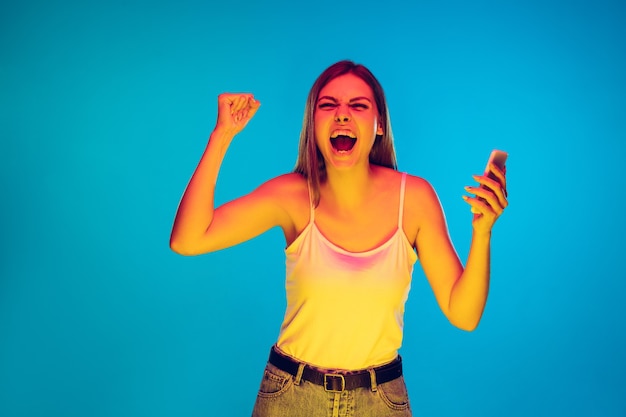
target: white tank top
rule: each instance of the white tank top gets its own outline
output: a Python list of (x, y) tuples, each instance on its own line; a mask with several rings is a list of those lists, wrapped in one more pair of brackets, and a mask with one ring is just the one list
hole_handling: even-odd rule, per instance
[(410, 288), (412, 272), (417, 256), (402, 229), (402, 222), (406, 173), (402, 174), (397, 230), (387, 241), (375, 248), (364, 252), (349, 252), (337, 246), (322, 235), (314, 222), (314, 208), (311, 203), (309, 223), (302, 232), (286, 249), (286, 282), (287, 308), (277, 343), (278, 348), (287, 355), (320, 368), (331, 369), (356, 370), (383, 364), (394, 360), (402, 343), (404, 307)]

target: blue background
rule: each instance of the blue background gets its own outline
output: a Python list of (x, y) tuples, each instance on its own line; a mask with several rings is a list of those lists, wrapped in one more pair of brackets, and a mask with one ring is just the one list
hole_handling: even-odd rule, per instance
[(400, 169), (427, 178), (439, 193), (458, 252), (465, 260), (471, 231), (471, 215), (461, 196), (473, 173), (480, 173), (492, 148), (508, 150), (509, 207), (494, 229), (491, 295), (482, 323), (473, 334), (454, 329), (443, 317), (418, 265), (407, 307), (404, 347), (405, 372), (415, 416), (626, 416), (625, 220), (626, 92), (626, 6), (620, 1), (459, 1), (313, 2), (105, 2), (26, 1), (0, 5), (1, 268), (0, 275), (0, 416), (247, 416), (251, 410), (270, 345), (275, 341), (285, 307), (283, 238), (278, 229), (232, 249), (192, 258), (177, 256), (168, 249), (168, 238), (178, 202), (216, 120), (216, 95), (224, 91), (252, 91), (263, 104), (254, 119), (232, 144), (220, 173), (217, 196), (220, 203), (250, 191), (264, 181), (293, 168), (306, 95), (316, 76), (333, 62), (347, 57), (367, 65), (383, 83), (390, 106)]

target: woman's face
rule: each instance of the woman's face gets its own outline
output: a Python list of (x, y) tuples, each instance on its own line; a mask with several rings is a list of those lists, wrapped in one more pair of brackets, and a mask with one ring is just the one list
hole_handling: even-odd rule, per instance
[(356, 165), (369, 163), (369, 154), (373, 146), (376, 135), (383, 135), (382, 127), (379, 123), (379, 114), (372, 90), (366, 82), (356, 75), (350, 73), (335, 78), (322, 88), (318, 96), (314, 113), (314, 120), (315, 138), (317, 146), (324, 158), (327, 168), (348, 168)]

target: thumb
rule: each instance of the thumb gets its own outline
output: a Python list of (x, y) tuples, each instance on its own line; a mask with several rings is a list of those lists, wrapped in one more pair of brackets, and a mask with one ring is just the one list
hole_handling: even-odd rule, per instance
[(230, 108), (233, 103), (233, 97), (229, 95), (223, 94), (218, 97), (218, 110), (221, 111), (227, 112)]

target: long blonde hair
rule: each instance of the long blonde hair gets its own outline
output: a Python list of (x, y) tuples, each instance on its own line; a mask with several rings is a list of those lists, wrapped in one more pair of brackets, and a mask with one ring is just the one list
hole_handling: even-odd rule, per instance
[(346, 74), (354, 74), (368, 84), (372, 90), (379, 114), (379, 123), (383, 128), (383, 134), (376, 136), (375, 141), (369, 156), (370, 163), (396, 169), (397, 165), (387, 104), (382, 86), (372, 73), (364, 66), (349, 60), (344, 60), (336, 63), (327, 68), (315, 81), (310, 91), (306, 102), (302, 128), (300, 138), (298, 156), (294, 171), (304, 176), (310, 182), (313, 202), (316, 207), (319, 203), (320, 193), (319, 194), (320, 184), (326, 180), (326, 169), (324, 160), (315, 142), (314, 119), (315, 106), (321, 89), (333, 79)]

